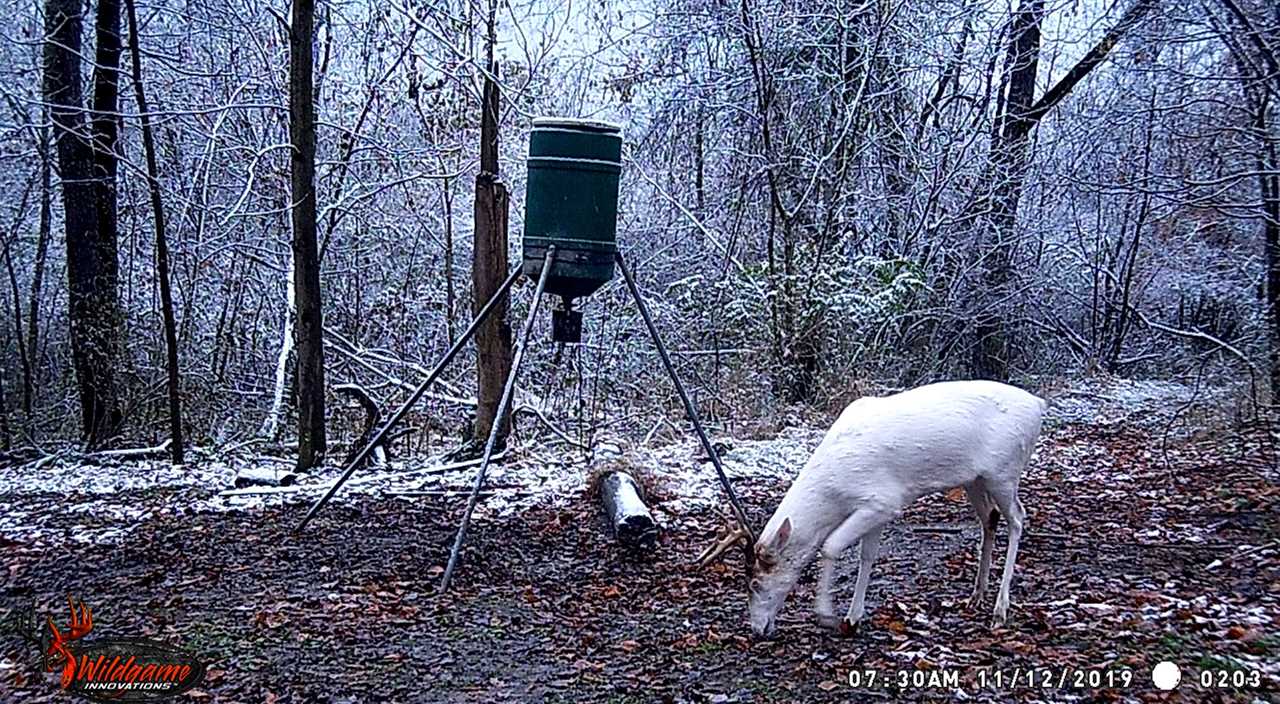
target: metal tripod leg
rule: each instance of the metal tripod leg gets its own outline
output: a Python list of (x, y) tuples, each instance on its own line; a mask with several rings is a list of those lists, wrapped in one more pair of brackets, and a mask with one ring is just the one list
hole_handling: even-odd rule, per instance
[(513, 270), (463, 333), (453, 344), (424, 381), (416, 388), (408, 399), (371, 439), (367, 445), (353, 458), (337, 481), (333, 483), (324, 495), (313, 505), (295, 531), (302, 531), (314, 516), (327, 504), (340, 488), (392, 430), (396, 427), (442, 373), (446, 366), (453, 360), (463, 347), (475, 334), (481, 324), (488, 319), (521, 273), (521, 269), (518, 267)]
[(441, 594), (448, 590), (465, 542), (472, 514), (475, 508), (499, 434), (508, 414), (514, 394), (514, 388), (540, 304), (547, 279), (555, 257), (556, 247), (552, 245), (548, 247), (528, 315), (519, 337), (517, 350), (510, 369), (481, 460), (450, 554), (440, 585)]
[(700, 421), (695, 408), (676, 373), (666, 350), (631, 274), (620, 252), (615, 255), (615, 260), (624, 277), (628, 288), (639, 310), (665, 369), (672, 381), (683, 403), (687, 415), (694, 427), (701, 444), (711, 460), (719, 480), (726, 493), (736, 518), (740, 525), (747, 533), (749, 541), (745, 547), (748, 571), (749, 575), (754, 564), (754, 545), (756, 538), (745, 513), (725, 473), (716, 450), (711, 444)]

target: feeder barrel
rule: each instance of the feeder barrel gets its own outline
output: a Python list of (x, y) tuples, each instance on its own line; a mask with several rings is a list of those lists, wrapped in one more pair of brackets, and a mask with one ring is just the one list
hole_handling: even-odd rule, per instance
[(529, 145), (525, 224), (523, 239), (523, 271), (530, 279), (539, 277), (547, 246), (556, 245), (557, 253), (547, 281), (546, 293), (571, 298), (587, 297), (613, 278), (614, 270), (618, 193), (621, 168), (621, 128), (607, 123), (563, 118), (539, 118), (534, 120)]

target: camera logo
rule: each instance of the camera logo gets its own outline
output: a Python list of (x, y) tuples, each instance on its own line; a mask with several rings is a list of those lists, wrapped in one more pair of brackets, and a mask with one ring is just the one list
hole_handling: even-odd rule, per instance
[(126, 702), (156, 701), (182, 694), (198, 685), (204, 676), (205, 665), (186, 653), (160, 641), (142, 638), (85, 639), (94, 627), (92, 610), (82, 601), (78, 603), (68, 595), (70, 615), (65, 625), (60, 628), (51, 617), (46, 617), (42, 628), (34, 609), (14, 616), (14, 628), (23, 638), (37, 647), (43, 672), (60, 672), (59, 685), (62, 690), (97, 701)]

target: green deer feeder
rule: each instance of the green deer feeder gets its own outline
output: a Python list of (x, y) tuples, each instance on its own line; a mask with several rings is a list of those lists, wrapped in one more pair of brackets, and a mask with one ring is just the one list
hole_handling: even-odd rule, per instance
[(746, 515), (699, 420), (694, 405), (680, 381), (629, 268), (617, 245), (616, 235), (622, 140), (620, 127), (603, 122), (556, 117), (534, 119), (530, 136), (522, 265), (511, 272), (463, 332), (405, 402), (349, 462), (340, 476), (311, 508), (298, 526), (300, 532), (410, 411), (495, 310), (521, 275), (538, 282), (520, 333), (504, 387), (441, 582), (442, 591), (448, 588), (462, 551), (470, 523), (504, 420), (510, 411), (516, 383), (543, 294), (559, 295), (564, 305), (553, 313), (553, 340), (560, 342), (581, 342), (582, 314), (572, 308), (573, 299), (591, 295), (612, 279), (617, 265), (666, 370), (746, 536), (744, 550), (750, 579), (755, 538)]
[(562, 297), (562, 308), (553, 311), (553, 340), (560, 342), (581, 342), (581, 312), (572, 309), (572, 300), (590, 295), (612, 279), (617, 251), (616, 230), (622, 142), (619, 127), (605, 122), (559, 118), (535, 118), (529, 145), (525, 224), (523, 236), (523, 273), (535, 281), (540, 275), (549, 247), (554, 245), (556, 253), (547, 276), (545, 292)]

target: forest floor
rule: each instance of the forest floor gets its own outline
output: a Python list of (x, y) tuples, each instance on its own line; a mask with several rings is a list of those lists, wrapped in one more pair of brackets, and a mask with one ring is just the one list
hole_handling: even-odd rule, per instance
[[(777, 640), (750, 640), (741, 567), (732, 560), (700, 571), (690, 564), (721, 523), (715, 500), (692, 500), (677, 486), (657, 501), (664, 529), (659, 550), (648, 562), (629, 562), (613, 546), (596, 504), (585, 490), (478, 515), (453, 590), (441, 597), (435, 591), (464, 500), (461, 496), (387, 497), (374, 492), (345, 494), (299, 535), (292, 533), (314, 492), (229, 509), (192, 485), (138, 482), (116, 487), (49, 490), (21, 467), (0, 471), (0, 533), (4, 618), (33, 605), (63, 625), (68, 593), (92, 606), (95, 637), (152, 637), (183, 648), (209, 664), (206, 679), (189, 697), (195, 702), (532, 701), (691, 702), (912, 701), (1276, 701), (1280, 680), (1280, 502), (1273, 429), (1259, 423), (1204, 423), (1193, 432), (1166, 433), (1165, 428), (1202, 422), (1192, 414), (1170, 424), (1168, 399), (1122, 404), (1110, 414), (1073, 407), (1091, 397), (1058, 403), (1022, 488), (1029, 523), (1019, 556), (1011, 619), (1003, 628), (988, 624), (993, 592), (980, 613), (964, 607), (973, 579), (978, 532), (963, 498), (948, 493), (921, 500), (888, 530), (869, 590), (869, 621), (852, 637), (839, 637), (814, 625), (812, 569), (784, 609)], [(64, 701), (52, 674), (39, 673), (35, 649), (8, 632), (0, 633), (0, 701)], [(752, 515), (763, 522), (786, 488), (785, 472), (748, 473), (748, 460), (768, 453), (768, 440), (735, 443), (724, 458)], [(1172, 694), (1153, 689), (1150, 668), (1163, 658), (1183, 666), (1183, 684)], [(802, 456), (821, 434), (815, 429), (779, 440), (777, 456)], [(1033, 668), (1056, 678), (1047, 689), (1007, 680)], [(850, 598), (855, 566), (846, 556), (836, 586), (841, 601)], [(132, 511), (93, 509), (104, 496)], [(1244, 687), (1202, 687), (1202, 671), (1219, 683)], [(677, 448), (697, 467), (696, 453), (687, 442)], [(995, 563), (1004, 556), (1002, 522)]]

